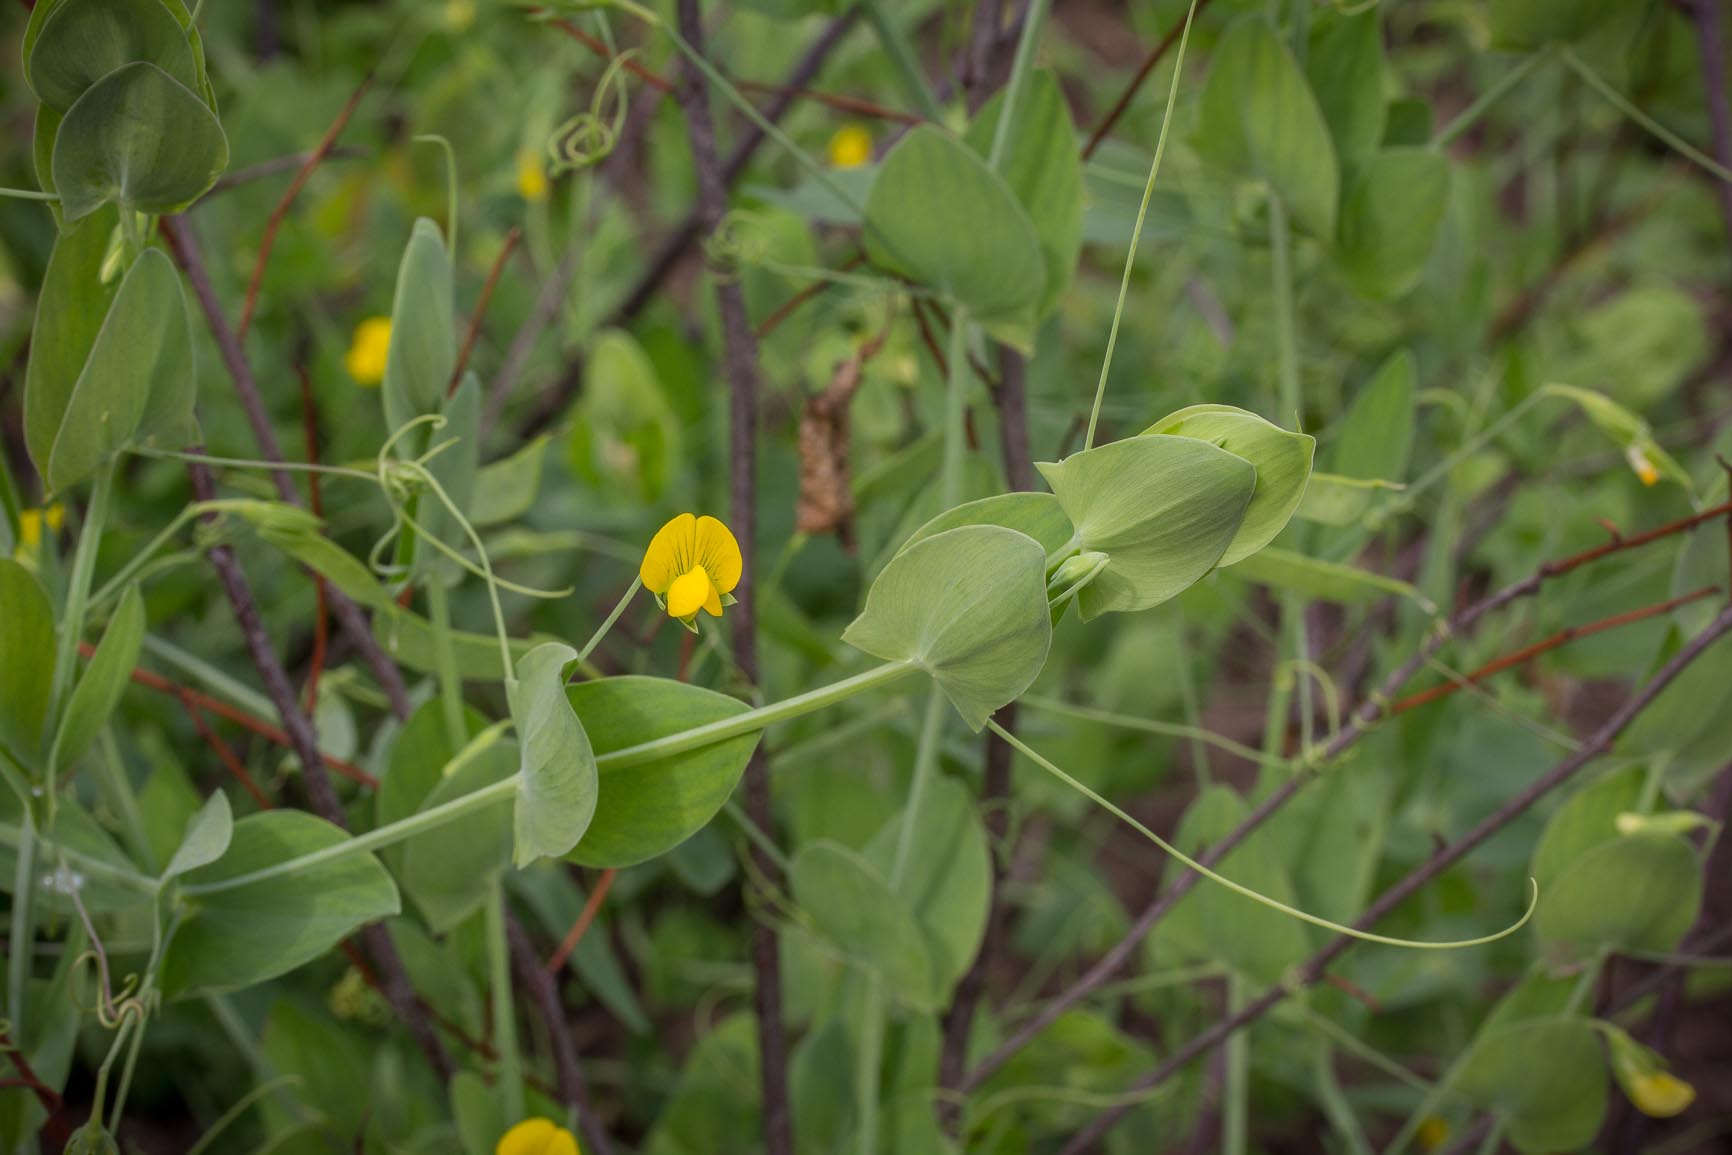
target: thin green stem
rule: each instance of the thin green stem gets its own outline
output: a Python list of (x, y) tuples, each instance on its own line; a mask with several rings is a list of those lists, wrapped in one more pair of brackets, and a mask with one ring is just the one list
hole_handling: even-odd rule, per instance
[(995, 172), (999, 171), (1021, 98), (1026, 86), (1036, 46), (1050, 6), (1050, 0), (1030, 0), (1013, 60), (1011, 73), (1004, 89), (1003, 98), (988, 157), (988, 166)]
[(468, 729), (461, 677), (459, 673), (451, 629), (451, 617), (448, 592), (436, 567), (426, 583), (430, 621), (432, 626), (434, 655), (441, 710), (448, 746), (454, 750), (461, 749), (468, 740)]
[(150, 447), (136, 446), (126, 450), (134, 456), (197, 463), (220, 468), (240, 468), (268, 472), (282, 471), (312, 473), (376, 482), (377, 474), (352, 467), (290, 461), (278, 462), (244, 458), (223, 457)]
[(1272, 188), (1267, 199), (1269, 241), (1271, 253), (1271, 284), (1274, 313), (1277, 360), (1277, 411), (1283, 419), (1292, 418), (1298, 428), (1301, 399), (1296, 328), (1296, 312), (1293, 299), (1291, 261), (1291, 236), (1285, 206)]
[(952, 508), (961, 501), (963, 486), (963, 466), (966, 455), (966, 403), (969, 374), (967, 354), (968, 318), (965, 309), (958, 303), (953, 313), (948, 356), (948, 378), (945, 397), (945, 418), (941, 481), (942, 502), (945, 509)]
[(930, 689), (917, 747), (914, 767), (888, 880), (891, 890), (896, 890), (904, 879), (913, 848), (921, 810), (938, 762), (947, 707), (947, 701), (941, 688), (935, 682)]
[(1491, 86), (1453, 120), (1434, 135), (1431, 143), (1434, 148), (1443, 149), (1477, 124), (1491, 108), (1553, 55), (1550, 48), (1529, 55)]
[(1599, 94), (1642, 129), (1702, 169), (1723, 182), (1732, 183), (1732, 172), (1689, 143), (1638, 107), (1596, 72), (1570, 48), (1566, 46), (1559, 49), (1565, 64)]
[(1162, 838), (1126, 812), (1057, 766), (989, 718), (986, 725), (1014, 748), (1048, 772), (1133, 828), (1175, 860), (1206, 878), (1245, 898), (1299, 920), (1357, 940), (1413, 949), (1437, 950), (1458, 949), (1482, 945), (1505, 938), (1519, 930), (1531, 917), (1538, 898), (1537, 884), (1533, 886), (1528, 908), (1517, 922), (1501, 931), (1472, 939), (1438, 942), (1405, 939), (1381, 935), (1332, 921), (1288, 905), (1216, 873)]
[(260, 1100), (292, 1085), (299, 1085), (303, 1082), (299, 1075), (282, 1075), (266, 1081), (251, 1089), (217, 1119), (188, 1151), (185, 1155), (203, 1155), (228, 1127), (235, 1123)]
[(642, 587), (641, 575), (636, 577), (606, 618), (579, 651), (577, 661), (582, 662), (586, 660), (618, 621), (635, 595)]
[(69, 576), (65, 605), (58, 634), (56, 655), (51, 684), (51, 717), (58, 718), (65, 705), (65, 696), (72, 682), (76, 668), (78, 647), (83, 631), (99, 542), (108, 515), (115, 472), (115, 462), (111, 460), (98, 467), (94, 475), (91, 495), (85, 519), (80, 531)]
[(856, 1104), (858, 1147), (859, 1155), (878, 1155), (877, 1135), (879, 1094), (884, 1024), (885, 1002), (881, 979), (875, 972), (865, 972), (865, 990), (862, 1009), (862, 1037), (856, 1075)]
[(885, 0), (865, 0), (863, 10), (906, 95), (926, 119), (942, 123), (944, 111), (916, 58), (911, 45), (886, 9)]
[(1122, 276), (1116, 305), (1087, 428), (1084, 447), (1085, 451), (1094, 445), (1100, 413), (1132, 274), (1148, 208), (1151, 200), (1170, 130), (1189, 36), (1199, 0), (1190, 0), (1177, 51), (1173, 75), (1155, 152), (1144, 187)]
[[(1230, 1035), (1224, 1045), (1225, 1064), (1222, 1094), (1222, 1125), (1221, 1144), (1223, 1155), (1246, 1155), (1247, 1148), (1249, 1101), (1249, 1064), (1248, 1031), (1241, 1030)], [(1247, 985), (1244, 977), (1231, 972), (1227, 978), (1227, 1016), (1232, 1017), (1243, 1008), (1247, 997)]]
[(1186, 728), (1193, 732), (1189, 735), (1194, 779), (1199, 792), (1207, 789), (1212, 781), (1206, 743), (1200, 723), (1200, 712), (1188, 645), (1182, 619), (1175, 628), (1173, 639), (1175, 679), (1178, 686)]
[(498, 1064), (498, 1084), (504, 1096), (503, 1106), (506, 1120), (513, 1124), (524, 1119), (524, 1095), (520, 1053), (517, 1034), (506, 929), (504, 884), (502, 879), (490, 891), (485, 908), (492, 1014), (494, 1022), (494, 1041)]
[(56, 194), (35, 190), (5, 187), (0, 187), (0, 198), (56, 203), (60, 200)]
[(126, 847), (138, 863), (153, 865), (153, 856), (143, 814), (129, 776), (125, 762), (114, 736), (112, 727), (105, 726), (99, 735), (100, 771), (97, 780), (98, 790), (107, 807), (118, 816)]
[(15, 843), (15, 869), (9, 932), (9, 952), (7, 964), (7, 1016), (11, 1024), (12, 1037), (21, 1043), (29, 1037), (25, 1034), (25, 1019), (34, 946), (35, 854), (36, 843), (32, 818), (26, 809)]
[(1024, 706), (1119, 727), (1204, 743), (1260, 765), (1284, 768), (1291, 767), (1291, 760), (1267, 753), (1204, 728), (1120, 714), (1091, 707), (1079, 706), (1038, 695), (1026, 695), (1018, 701)]
[[(836, 704), (862, 692), (887, 685), (920, 669), (909, 662), (892, 662), (823, 688), (715, 722), (597, 756), (597, 767), (608, 771), (652, 762), (766, 728)], [(274, 878), (290, 876), (308, 868), (374, 851), (445, 825), (472, 812), (513, 796), (518, 788), (519, 776), (513, 775), (468, 794), (310, 853), (218, 882), (183, 885), (182, 892), (190, 897), (232, 890)], [(0, 827), (0, 846), (5, 844), (6, 827)]]

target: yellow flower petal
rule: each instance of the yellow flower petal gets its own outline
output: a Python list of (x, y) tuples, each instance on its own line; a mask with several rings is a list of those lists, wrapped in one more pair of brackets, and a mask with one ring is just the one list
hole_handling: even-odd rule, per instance
[(687, 513), (679, 515), (668, 522), (653, 536), (640, 565), (640, 577), (645, 588), (657, 596), (665, 596), (676, 579), (690, 570), (695, 560), (695, 547), (697, 520), (693, 514)]
[(1657, 1118), (1669, 1118), (1679, 1114), (1689, 1107), (1695, 1098), (1695, 1090), (1690, 1084), (1664, 1070), (1633, 1075), (1629, 1080), (1628, 1089), (1632, 1102), (1645, 1114)]
[(695, 540), (695, 560), (706, 569), (720, 593), (730, 593), (739, 584), (743, 571), (743, 558), (738, 542), (727, 526), (714, 517), (706, 516), (697, 518)]
[(674, 580), (667, 593), (666, 602), (668, 613), (675, 618), (685, 619), (695, 615), (700, 608), (707, 608), (712, 603), (716, 606), (711, 612), (713, 616), (720, 616), (719, 596), (709, 575), (702, 566), (697, 566)]
[(1424, 1150), (1433, 1151), (1442, 1147), (1450, 1138), (1450, 1127), (1444, 1119), (1435, 1115), (1428, 1115), (1420, 1123), (1417, 1134), (1418, 1141)]
[(833, 168), (846, 169), (861, 167), (870, 162), (872, 155), (872, 137), (866, 128), (857, 124), (848, 124), (837, 130), (830, 140), (828, 146), (828, 159)]
[(345, 368), (357, 383), (364, 386), (376, 386), (383, 380), (388, 355), (391, 331), (390, 317), (376, 316), (365, 319), (356, 327), (350, 348), (344, 357)]
[(533, 1118), (519, 1123), (506, 1132), (496, 1146), (495, 1155), (580, 1155), (575, 1138), (570, 1131), (545, 1118)]
[(547, 200), (549, 191), (549, 182), (539, 154), (535, 151), (526, 149), (519, 154), (517, 161), (517, 188), (521, 197), (527, 201), (536, 202)]
[(709, 590), (708, 595), (703, 605), (704, 610), (712, 616), (718, 618), (722, 616), (723, 607), (721, 599), (721, 594), (712, 578), (709, 583)]

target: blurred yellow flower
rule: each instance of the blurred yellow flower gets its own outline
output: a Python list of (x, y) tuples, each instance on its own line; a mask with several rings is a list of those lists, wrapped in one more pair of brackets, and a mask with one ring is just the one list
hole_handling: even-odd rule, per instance
[(1654, 486), (1659, 480), (1661, 475), (1658, 469), (1638, 445), (1632, 445), (1626, 449), (1627, 460), (1644, 486)]
[(19, 517), (20, 546), (27, 551), (33, 552), (39, 548), (43, 540), (45, 527), (49, 536), (59, 533), (64, 521), (64, 508), (59, 502), (46, 507), (21, 510)]
[(549, 193), (549, 183), (541, 155), (537, 150), (525, 149), (519, 153), (517, 160), (517, 188), (521, 197), (527, 201), (538, 202), (546, 200)]
[(720, 521), (710, 516), (698, 517), (686, 512), (669, 521), (657, 532), (646, 551), (639, 570), (643, 585), (653, 593), (671, 616), (684, 622), (690, 628), (699, 609), (720, 618), (724, 604), (734, 604), (730, 592), (739, 584), (743, 571), (742, 551), (730, 530)]
[(545, 1118), (532, 1118), (516, 1124), (496, 1144), (495, 1155), (581, 1155), (573, 1133)]
[(1679, 1114), (1689, 1107), (1695, 1098), (1695, 1090), (1690, 1084), (1666, 1071), (1658, 1070), (1631, 1075), (1626, 1082), (1625, 1089), (1630, 1099), (1641, 1112), (1654, 1118), (1669, 1118)]
[(1427, 1115), (1420, 1123), (1417, 1133), (1418, 1142), (1425, 1151), (1439, 1150), (1449, 1139), (1451, 1130), (1447, 1122), (1437, 1115)]
[(449, 30), (460, 33), (468, 30), (474, 23), (476, 12), (475, 0), (447, 0), (444, 9), (444, 22)]
[(352, 378), (359, 384), (365, 386), (378, 386), (384, 377), (391, 332), (391, 319), (382, 315), (364, 319), (355, 329), (351, 345), (344, 359), (345, 367)]
[(851, 123), (843, 126), (834, 133), (828, 144), (828, 158), (831, 166), (840, 169), (858, 168), (869, 163), (872, 157), (873, 142), (870, 132), (863, 126)]

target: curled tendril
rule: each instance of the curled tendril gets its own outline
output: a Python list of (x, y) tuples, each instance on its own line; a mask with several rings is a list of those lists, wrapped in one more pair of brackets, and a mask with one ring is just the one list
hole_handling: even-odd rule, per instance
[[(624, 67), (638, 50), (630, 49), (612, 58), (599, 80), (588, 110), (573, 116), (557, 127), (549, 137), (547, 147), (551, 173), (556, 175), (592, 167), (602, 162), (614, 151), (627, 116), (629, 106), (628, 89), (624, 81)], [(611, 116), (607, 110), (610, 93), (614, 96)]]
[(148, 1017), (150, 993), (143, 990), (141, 976), (130, 973), (124, 978), (118, 995), (111, 989), (106, 957), (99, 949), (88, 949), (75, 958), (72, 967), (74, 975), (87, 964), (94, 967), (97, 980), (96, 998), (87, 1006), (81, 1002), (76, 992), (76, 984), (69, 984), (69, 994), (76, 1009), (82, 1013), (92, 1014), (103, 1028), (111, 1031), (119, 1029), (129, 1018), (141, 1023)]
[(763, 230), (757, 227), (757, 217), (748, 211), (735, 210), (727, 213), (705, 243), (706, 258), (712, 273), (720, 280), (736, 280), (742, 268), (762, 264), (767, 259), (769, 242)]

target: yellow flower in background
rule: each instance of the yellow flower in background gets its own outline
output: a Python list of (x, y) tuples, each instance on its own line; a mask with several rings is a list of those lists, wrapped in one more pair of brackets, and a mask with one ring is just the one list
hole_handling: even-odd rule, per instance
[(524, 200), (531, 202), (539, 202), (547, 199), (549, 192), (549, 183), (541, 155), (537, 150), (525, 149), (518, 154), (517, 165), (517, 190)]
[(1633, 1074), (1627, 1081), (1625, 1089), (1632, 1102), (1643, 1113), (1654, 1118), (1670, 1118), (1683, 1112), (1694, 1101), (1696, 1093), (1692, 1085), (1664, 1070)]
[(474, 0), (447, 0), (444, 9), (444, 22), (449, 30), (460, 33), (468, 30), (474, 23), (476, 12)]
[(730, 530), (716, 518), (685, 513), (669, 521), (654, 535), (640, 566), (641, 581), (673, 617), (685, 622), (689, 629), (700, 608), (714, 617), (721, 617), (723, 606), (734, 603), (730, 592), (739, 584), (743, 571), (742, 551)]
[(1658, 469), (1638, 445), (1633, 444), (1626, 449), (1626, 457), (1631, 467), (1644, 486), (1654, 486), (1659, 480), (1661, 475)]
[(534, 1118), (515, 1124), (496, 1144), (495, 1155), (581, 1155), (573, 1133), (545, 1118)]
[(849, 169), (861, 167), (869, 163), (872, 157), (873, 142), (870, 132), (863, 126), (851, 123), (843, 126), (834, 133), (828, 144), (828, 158), (832, 168)]
[(378, 386), (384, 376), (391, 332), (391, 318), (380, 316), (364, 319), (355, 329), (351, 345), (344, 359), (345, 367), (352, 378), (359, 384), (365, 386)]
[(64, 524), (64, 507), (57, 503), (46, 507), (21, 510), (19, 517), (20, 546), (26, 551), (34, 552), (41, 546), (46, 528), (48, 536), (58, 534)]
[(1439, 1150), (1449, 1139), (1451, 1130), (1447, 1122), (1437, 1115), (1428, 1115), (1421, 1121), (1417, 1133), (1418, 1142), (1425, 1151)]

